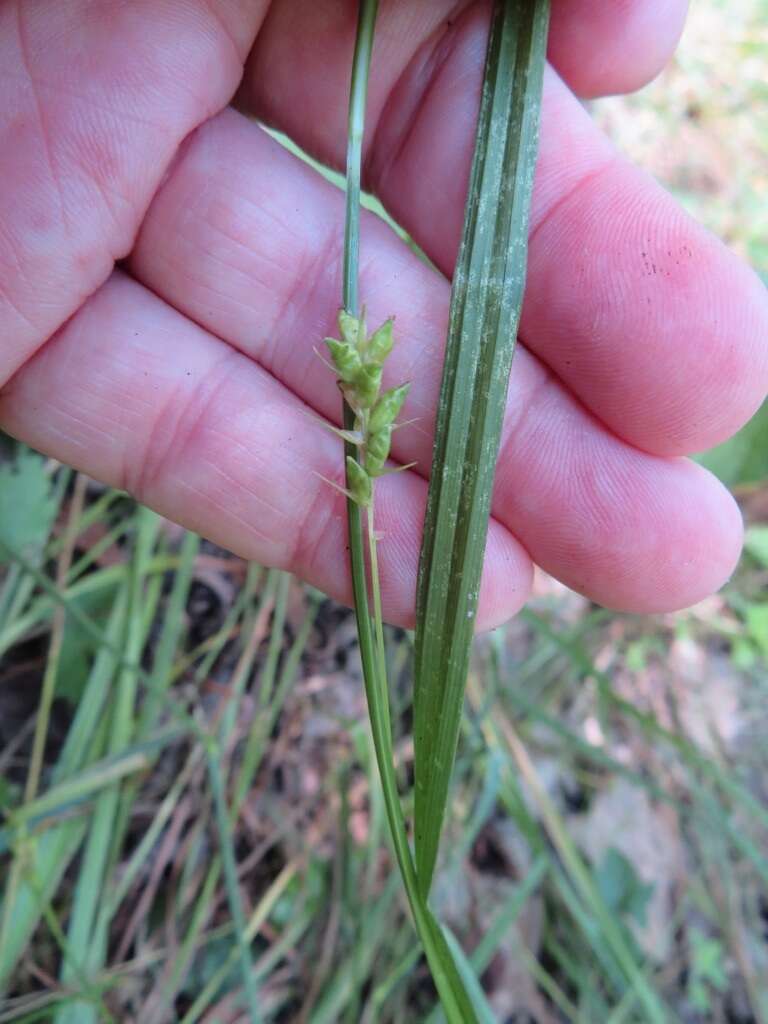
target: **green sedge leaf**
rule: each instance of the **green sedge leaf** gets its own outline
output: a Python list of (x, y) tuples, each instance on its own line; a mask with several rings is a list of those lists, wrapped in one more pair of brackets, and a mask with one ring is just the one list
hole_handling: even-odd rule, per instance
[(420, 887), (426, 896), (430, 890), (445, 811), (462, 710), (486, 538), (494, 473), (525, 279), (530, 201), (537, 150), (539, 117), (549, 15), (549, 0), (496, 0), (489, 41), (479, 119), (462, 240), (453, 281), (447, 345), (437, 416), (434, 450), (417, 590), (414, 709), (415, 779), (415, 852)]

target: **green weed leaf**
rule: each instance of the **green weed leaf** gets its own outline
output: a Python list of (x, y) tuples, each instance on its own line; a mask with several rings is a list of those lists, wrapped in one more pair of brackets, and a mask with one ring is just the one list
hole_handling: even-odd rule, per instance
[(7, 464), (0, 465), (0, 543), (0, 565), (9, 559), (9, 552), (17, 552), (30, 559), (37, 559), (47, 541), (56, 512), (56, 503), (53, 494), (51, 479), (45, 470), (45, 460), (40, 456), (26, 449), (21, 449), (15, 459)]
[(724, 964), (724, 950), (720, 941), (703, 933), (694, 927), (689, 933), (691, 952), (691, 965), (688, 989), (688, 997), (695, 1010), (705, 1013), (711, 1009), (711, 989), (721, 992), (727, 991), (728, 981)]
[(599, 892), (609, 910), (619, 915), (628, 915), (641, 925), (645, 925), (647, 905), (653, 894), (654, 886), (644, 882), (637, 874), (633, 865), (623, 853), (612, 847), (606, 852), (595, 872), (595, 879)]

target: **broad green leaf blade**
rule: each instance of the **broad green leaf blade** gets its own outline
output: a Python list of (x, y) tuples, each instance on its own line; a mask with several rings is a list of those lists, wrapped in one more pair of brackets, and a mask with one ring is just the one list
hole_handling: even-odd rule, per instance
[(538, 140), (539, 117), (550, 0), (498, 0), (491, 29), (464, 229), (453, 284), (448, 339), (438, 411), (431, 477), (418, 581), (414, 708), (416, 861), (421, 891), (427, 894), (431, 885), (455, 753), (477, 605), (495, 467), (525, 279), (529, 212)]

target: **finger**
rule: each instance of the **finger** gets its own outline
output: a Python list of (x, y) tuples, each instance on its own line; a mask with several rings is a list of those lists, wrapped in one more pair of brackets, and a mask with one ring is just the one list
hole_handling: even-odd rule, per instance
[(96, 4), (81, 0), (53, 4), (43, 0), (22, 0), (0, 4), (0, 67), (2, 71), (2, 104), (0, 108), (0, 336), (0, 383), (4, 382), (110, 273), (114, 260), (127, 254), (142, 215), (180, 141), (196, 125), (226, 104), (239, 81), (243, 60), (267, 6), (267, 0), (240, 5), (234, 0), (197, 0), (181, 5), (170, 0), (140, 0), (126, 4)]
[[(355, 32), (354, 9), (328, 0), (280, 0), (274, 1), (248, 62), (240, 99), (267, 120), (280, 125), (310, 151), (336, 165), (343, 155), (349, 69)], [(652, 78), (672, 54), (685, 20), (686, 0), (553, 0), (549, 52), (555, 66), (577, 92), (587, 95), (632, 90)], [(450, 67), (454, 50), (464, 48), (467, 26), (481, 24), (484, 30), (475, 42), (475, 65), (481, 70), (490, 4), (434, 0), (426, 5), (401, 0), (380, 5), (376, 31), (375, 52), (369, 88), (368, 125), (373, 128), (388, 109), (408, 123), (420, 93), (428, 92), (443, 70)], [(456, 90), (472, 96), (476, 87), (474, 77), (453, 79)]]
[(575, 92), (585, 97), (635, 91), (654, 79), (671, 57), (682, 33), (688, 8), (688, 0), (580, 0), (553, 0), (548, 55), (553, 64)]
[[(340, 285), (343, 196), (246, 119), (226, 112), (199, 131), (149, 211), (132, 258), (132, 270), (152, 289), (208, 329), (240, 348), (329, 418), (338, 416), (339, 400), (332, 374), (321, 368), (313, 347), (334, 328)], [(665, 609), (689, 604), (719, 586), (732, 570), (740, 547), (741, 521), (731, 498), (713, 478), (685, 462), (647, 456), (617, 439), (589, 415), (537, 360), (521, 349), (516, 357), (493, 508), (495, 516), (519, 538), (540, 566), (603, 604), (635, 610)], [(432, 423), (439, 385), (449, 299), (447, 282), (413, 255), (377, 217), (364, 219), (361, 288), (373, 324), (394, 313), (398, 340), (387, 367), (389, 384), (413, 381), (404, 417), (419, 422), (396, 433), (396, 456), (403, 461), (417, 460), (421, 473), (430, 464)]]
[[(340, 600), (349, 601), (344, 501), (318, 474), (339, 482), (343, 465), (340, 442), (307, 415), (307, 407), (252, 362), (181, 316), (139, 285), (116, 274), (0, 393), (0, 425), (26, 442), (114, 486), (126, 488), (146, 504), (251, 560), (293, 571)], [(380, 547), (383, 603), (388, 619), (406, 625), (413, 624), (414, 590), (427, 485), (415, 474), (404, 472), (377, 482), (377, 526), (385, 535)], [(491, 628), (517, 612), (529, 592), (532, 571), (529, 556), (503, 527), (493, 522), (488, 537), (488, 567), (481, 589), (478, 628)]]
[[(545, 88), (541, 146), (534, 197), (529, 272), (522, 331), (527, 343), (598, 417), (629, 442), (659, 455), (701, 451), (727, 438), (752, 415), (764, 397), (768, 380), (768, 299), (758, 279), (720, 244), (687, 217), (666, 193), (618, 155), (555, 74), (548, 75)], [(382, 22), (383, 40), (375, 58), (369, 118), (369, 178), (387, 207), (445, 273), (451, 275), (459, 240), (471, 157), (487, 27), (486, 10), (473, 5), (438, 38), (425, 43), (397, 77), (390, 54), (420, 34), (403, 15), (403, 37), (393, 17)], [(328, 160), (341, 162), (345, 132), (343, 107), (345, 62), (340, 58), (325, 65), (319, 90), (308, 87), (312, 75), (321, 73), (313, 62), (325, 45), (322, 26), (307, 15), (318, 37), (300, 53), (303, 73), (287, 80), (277, 30), (286, 10), (278, 5), (257, 44), (258, 72), (249, 79), (256, 110)], [(300, 32), (298, 11), (293, 29)]]
[[(754, 274), (710, 234), (692, 221), (662, 188), (615, 153), (576, 100), (553, 74), (545, 84), (541, 143), (531, 221), (528, 278), (521, 330), (526, 342), (597, 416), (630, 443), (658, 454), (684, 454), (707, 449), (732, 435), (759, 408), (768, 386), (768, 294)], [(387, 139), (384, 125), (377, 136), (384, 152), (396, 152), (395, 162), (379, 167), (380, 191), (394, 214), (446, 273), (451, 273), (460, 235), (465, 178), (456, 167), (468, 168), (471, 157), (470, 109), (456, 110), (455, 98), (438, 87), (430, 90), (403, 147)], [(446, 123), (449, 107), (464, 124), (444, 140), (438, 126)], [(471, 46), (462, 58), (455, 50), (455, 61), (473, 60)]]

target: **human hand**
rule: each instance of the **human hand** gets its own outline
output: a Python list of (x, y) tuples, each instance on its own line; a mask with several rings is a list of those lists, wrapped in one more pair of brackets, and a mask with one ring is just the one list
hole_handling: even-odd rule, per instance
[[(225, 108), (238, 89), (237, 105), (282, 129), (317, 157), (341, 166), (355, 6), (327, 0), (99, 0), (6, 0), (0, 7), (0, 427), (60, 460), (130, 492), (160, 512), (249, 558), (294, 571), (341, 600), (349, 599), (344, 503), (320, 477), (342, 478), (342, 448), (306, 411), (338, 420), (340, 395), (313, 349), (333, 328), (339, 299), (343, 196), (241, 113)], [(656, 184), (617, 155), (554, 70), (547, 76), (532, 223), (528, 284), (499, 463), (478, 622), (487, 628), (513, 614), (527, 598), (533, 560), (570, 586), (611, 607), (649, 612), (686, 606), (717, 588), (733, 570), (741, 545), (741, 518), (733, 499), (713, 477), (681, 456), (725, 440), (757, 409), (768, 387), (768, 306), (764, 289), (746, 267), (687, 217)], [(376, 217), (363, 220), (360, 288), (373, 325), (394, 313), (397, 345), (386, 366), (393, 382), (413, 381), (404, 417), (419, 422), (398, 432), (393, 456), (417, 469), (383, 479), (376, 492), (385, 616), (410, 623), (449, 296), (450, 277), (461, 227), (485, 46), (486, 4), (383, 2), (370, 88), (366, 159), (368, 184), (443, 273), (430, 270)], [(580, 95), (634, 88), (655, 74), (675, 44), (685, 14), (684, 0), (554, 0), (550, 56), (557, 69)]]

